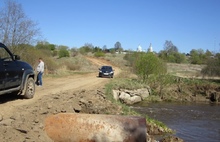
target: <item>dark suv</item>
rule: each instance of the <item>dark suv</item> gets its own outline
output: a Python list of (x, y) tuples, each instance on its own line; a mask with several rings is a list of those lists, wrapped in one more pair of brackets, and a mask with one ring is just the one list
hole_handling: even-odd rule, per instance
[(99, 68), (99, 77), (109, 77), (113, 78), (114, 74), (114, 70), (113, 70), (112, 66), (101, 66), (103, 67)]
[(0, 43), (0, 95), (2, 94), (15, 93), (19, 95), (23, 95), (23, 97), (28, 99), (33, 98), (33, 97), (35, 93), (35, 80), (34, 82), (35, 76), (34, 71), (32, 67), (28, 63), (20, 61), (20, 57), (17, 55), (12, 54), (12, 53), (4, 44)]

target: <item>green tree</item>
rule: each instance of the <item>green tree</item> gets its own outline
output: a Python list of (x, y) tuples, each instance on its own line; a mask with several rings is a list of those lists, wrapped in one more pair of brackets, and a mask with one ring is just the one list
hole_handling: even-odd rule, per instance
[(59, 58), (65, 57), (69, 57), (70, 55), (69, 56), (69, 51), (65, 49), (60, 49), (59, 52)]
[(41, 42), (37, 42), (36, 49), (41, 49), (53, 51), (56, 49), (56, 46), (53, 44), (48, 43), (50, 42), (44, 41), (39, 41)]
[(69, 54), (68, 47), (66, 46), (60, 45), (62, 46), (58, 46), (59, 53), (57, 54), (59, 54), (59, 58), (65, 57), (69, 57), (70, 55)]
[(169, 60), (167, 58), (167, 52), (165, 50), (161, 50), (158, 54), (158, 57), (163, 60), (165, 61)]
[(117, 41), (114, 46), (115, 51), (119, 52), (120, 54), (123, 50), (123, 49), (120, 42), (118, 41)]
[(172, 54), (174, 57), (174, 63), (182, 63), (186, 62), (186, 56), (183, 54), (177, 52), (173, 52)]
[(58, 51), (56, 49), (56, 45), (52, 44), (48, 43), (50, 42), (44, 41), (40, 41), (36, 43), (38, 44), (35, 46), (36, 49), (41, 50), (44, 52), (47, 52), (48, 55), (57, 56)]
[(94, 55), (96, 57), (104, 57), (105, 55), (105, 53), (101, 51), (97, 51), (99, 52), (95, 52)]
[(201, 49), (197, 49), (199, 50), (192, 49), (190, 52), (190, 58), (189, 59), (191, 64), (205, 64), (207, 61), (206, 55), (205, 55), (203, 50)]
[(96, 46), (95, 48), (94, 46), (93, 52), (99, 52), (103, 50), (101, 48)]
[(167, 62), (174, 63), (182, 63), (186, 62), (186, 58), (185, 54), (183, 54), (176, 52), (172, 52), (168, 54), (166, 51), (160, 51), (158, 55), (159, 58)]
[(87, 54), (89, 52), (93, 52), (94, 46), (91, 44), (85, 44), (85, 45), (79, 48), (79, 52), (84, 55), (85, 54)]
[(220, 55), (219, 52), (215, 58), (209, 58), (207, 62), (205, 67), (204, 67), (201, 72), (203, 75), (212, 76), (210, 77), (216, 76), (220, 76)]
[(140, 52), (137, 57), (135, 61), (135, 66), (134, 66), (136, 74), (145, 82), (149, 75), (153, 74), (157, 75), (166, 73), (167, 72), (167, 68), (165, 63), (161, 60), (154, 54), (150, 52), (146, 53), (142, 52)]
[(208, 50), (206, 50), (205, 54), (208, 58), (209, 57), (213, 56), (212, 52), (211, 52)]
[(215, 58), (220, 59), (220, 53), (216, 53)]
[(158, 55), (158, 57), (167, 62), (176, 63), (182, 63), (186, 61), (186, 59), (185, 55), (178, 52), (178, 48), (171, 42), (173, 41), (167, 41), (166, 39), (164, 46), (164, 50), (160, 51)]

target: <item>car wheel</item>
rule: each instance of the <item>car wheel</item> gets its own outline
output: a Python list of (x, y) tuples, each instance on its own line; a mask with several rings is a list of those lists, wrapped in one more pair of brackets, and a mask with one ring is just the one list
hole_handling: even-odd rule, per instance
[(35, 83), (34, 79), (30, 77), (30, 79), (29, 77), (26, 83), (26, 86), (24, 92), (25, 90), (24, 94), (24, 98), (29, 99), (33, 98), (33, 97), (35, 93)]

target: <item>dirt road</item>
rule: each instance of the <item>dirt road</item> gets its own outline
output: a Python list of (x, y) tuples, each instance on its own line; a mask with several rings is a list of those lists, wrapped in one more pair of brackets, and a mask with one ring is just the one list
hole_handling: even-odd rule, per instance
[[(49, 141), (43, 130), (44, 118), (49, 115), (61, 112), (70, 112), (76, 109), (78, 111), (82, 111), (83, 108), (89, 108), (92, 110), (84, 109), (85, 112), (94, 111), (100, 112), (100, 109), (93, 109), (91, 106), (95, 106), (95, 102), (98, 107), (102, 107), (101, 109), (106, 109), (109, 103), (110, 106), (112, 104), (104, 98), (102, 89), (104, 84), (111, 80), (108, 78), (98, 78), (98, 68), (97, 72), (86, 74), (69, 76), (60, 78), (43, 77), (43, 87), (36, 87), (36, 92), (34, 98), (27, 100), (16, 97), (9, 97), (6, 95), (0, 96), (0, 141), (4, 142), (9, 141), (45, 141)], [(88, 57), (87, 59), (91, 61), (95, 66), (112, 65), (107, 61)], [(113, 66), (116, 76), (120, 71), (120, 69), (114, 66)], [(103, 108), (103, 104), (99, 104), (100, 96), (104, 99), (101, 103), (105, 103), (106, 108)], [(111, 108), (115, 109), (114, 107)]]
[[(0, 103), (0, 109), (1, 107), (0, 113), (5, 114), (9, 113), (18, 106), (25, 105), (33, 103), (41, 98), (46, 95), (51, 95), (62, 92), (67, 91), (76, 91), (82, 89), (87, 89), (85, 90), (92, 89), (97, 88), (97, 87), (106, 83), (109, 81), (109, 78), (101, 78), (97, 77), (98, 73), (98, 69), (97, 67), (97, 72), (87, 74), (79, 75), (75, 74), (77, 75), (68, 76), (60, 78), (50, 77), (43, 78), (44, 85), (41, 87), (36, 86), (36, 90), (34, 98), (29, 100), (19, 99), (15, 97), (10, 98), (5, 95), (0, 101), (0, 102), (4, 101), (2, 102), (4, 103)], [(94, 64), (98, 66), (107, 65), (111, 65), (111, 63), (107, 61), (98, 59), (96, 58), (87, 57), (87, 59), (91, 61)], [(114, 66), (115, 71), (115, 75), (117, 75), (120, 71), (120, 69)]]

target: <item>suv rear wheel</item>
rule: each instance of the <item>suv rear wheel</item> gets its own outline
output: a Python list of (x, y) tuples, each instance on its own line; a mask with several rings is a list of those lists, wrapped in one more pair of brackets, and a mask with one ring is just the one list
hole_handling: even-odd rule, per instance
[(26, 86), (24, 92), (25, 90), (24, 94), (24, 98), (29, 99), (33, 98), (35, 91), (35, 83), (34, 79), (30, 77), (30, 79), (29, 77), (26, 83)]

